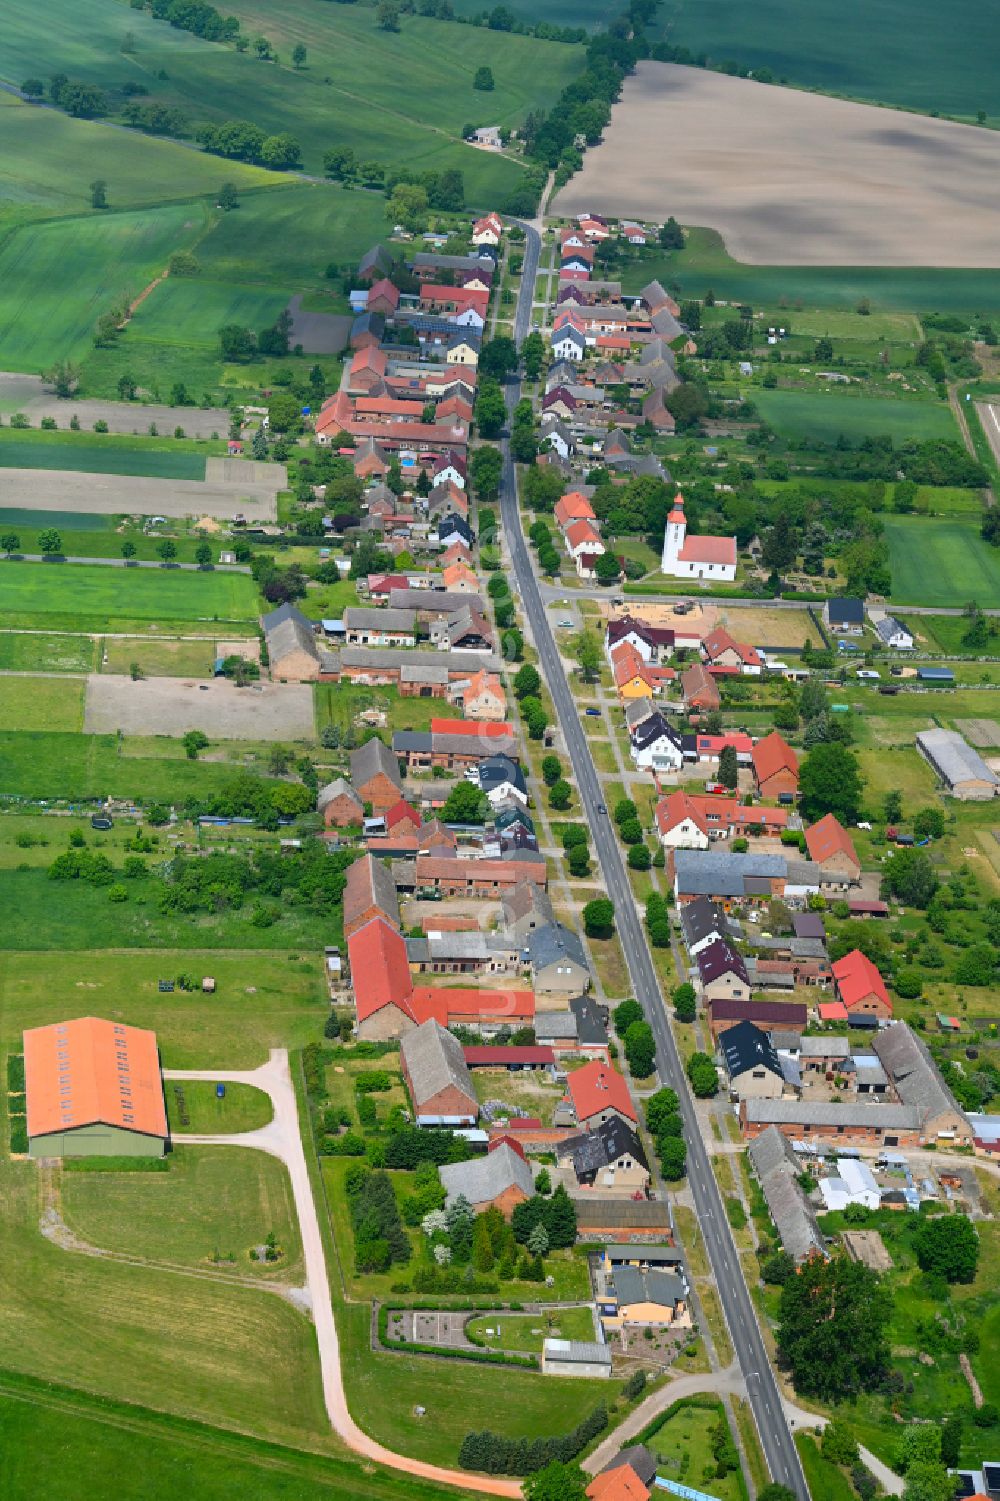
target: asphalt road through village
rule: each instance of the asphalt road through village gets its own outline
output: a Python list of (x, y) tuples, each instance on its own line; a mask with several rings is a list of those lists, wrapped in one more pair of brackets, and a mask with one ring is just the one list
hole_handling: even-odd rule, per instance
[[(804, 1501), (808, 1501), (809, 1493), (727, 1219), (667, 1017), (648, 944), (610, 819), (596, 812), (603, 796), (581, 723), (551, 632), (520, 522), (514, 464), (504, 438), (500, 509), (515, 581), (574, 770), (607, 891), (615, 905), (616, 921), (635, 994), (655, 1032), (659, 1080), (678, 1091), (685, 1130), (688, 1180), (709, 1260), (772, 1479), (791, 1488)], [(513, 332), (519, 345), (529, 331), (541, 245), (538, 228), (523, 223), (526, 238), (522, 279)], [(511, 414), (521, 392), (518, 382), (510, 381), (504, 394)]]

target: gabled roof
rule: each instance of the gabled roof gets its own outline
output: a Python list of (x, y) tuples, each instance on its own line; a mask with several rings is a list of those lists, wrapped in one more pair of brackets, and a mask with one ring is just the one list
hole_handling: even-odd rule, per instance
[(635, 1444), (622, 1449), (617, 1456), (604, 1467), (600, 1473), (605, 1474), (628, 1464), (644, 1486), (652, 1486), (656, 1473), (657, 1464), (655, 1458), (646, 1447), (640, 1444)]
[(428, 1020), (403, 1036), (401, 1043), (402, 1058), (408, 1072), (414, 1105), (418, 1109), (450, 1086), (460, 1091), (472, 1105), (472, 1113), (478, 1115), (475, 1090), (465, 1059), (462, 1046), (458, 1039), (435, 1020)]
[(355, 788), (362, 787), (381, 771), (402, 793), (402, 783), (397, 759), (390, 749), (378, 738), (374, 737), (350, 753), (350, 779)]
[(315, 659), (319, 658), (313, 623), (293, 604), (287, 602), (263, 616), (261, 622), (267, 643), (269, 657), (273, 663), (279, 661), (295, 650), (301, 650)]
[(813, 1254), (827, 1255), (824, 1239), (817, 1225), (815, 1212), (797, 1182), (800, 1167), (789, 1142), (776, 1125), (771, 1125), (748, 1143), (748, 1151), (783, 1248), (798, 1262)]
[(524, 1158), (507, 1141), (503, 1141), (485, 1156), (458, 1163), (441, 1165), (439, 1175), (446, 1192), (448, 1204), (463, 1196), (472, 1204), (485, 1203), (496, 1199), (510, 1188), (516, 1187), (529, 1199), (534, 1193), (534, 1180), (532, 1170)]
[(363, 1021), (389, 1005), (394, 1005), (411, 1020), (415, 1019), (411, 1004), (413, 988), (404, 939), (399, 932), (382, 917), (375, 917), (347, 938), (347, 946), (358, 1021)]
[(808, 1010), (805, 1004), (783, 1001), (751, 1000), (747, 1001), (730, 998), (710, 1001), (711, 1018), (713, 1022), (751, 1020), (758, 1024), (771, 1023), (788, 1030), (800, 1030), (805, 1027), (808, 1019)]
[(374, 906), (396, 927), (399, 923), (399, 913), (396, 889), (388, 867), (370, 855), (364, 855), (349, 866), (346, 875), (343, 897), (343, 920), (345, 927), (350, 927)]
[(847, 832), (831, 812), (805, 830), (805, 838), (810, 859), (818, 863), (824, 862), (839, 853), (845, 854), (860, 870), (860, 863), (852, 842)]
[(609, 1038), (601, 1010), (595, 998), (589, 995), (581, 995), (570, 1000), (569, 1009), (576, 1021), (577, 1039), (581, 1046), (607, 1046)]
[(347, 797), (355, 802), (360, 813), (363, 805), (361, 799), (347, 780), (343, 777), (339, 777), (322, 787), (317, 794), (317, 808), (321, 812), (332, 802), (342, 797)]
[(25, 1030), (23, 1037), (28, 1137), (34, 1138), (99, 1123), (140, 1134), (165, 1138), (168, 1133), (155, 1032), (90, 1016)]
[(892, 1005), (880, 972), (875, 964), (857, 948), (832, 964), (832, 972), (837, 984), (838, 994), (849, 1011), (872, 994), (876, 995), (891, 1013)]
[(706, 897), (698, 897), (680, 908), (681, 925), (685, 941), (688, 948), (713, 934), (723, 938), (727, 930), (726, 918), (723, 909)]
[(557, 922), (550, 922), (531, 931), (525, 941), (529, 961), (533, 971), (543, 969), (552, 964), (571, 962), (587, 969), (587, 962), (581, 939), (576, 932)]
[(961, 1107), (942, 1077), (923, 1040), (904, 1022), (896, 1022), (882, 1030), (872, 1039), (872, 1047), (890, 1078), (903, 1104), (917, 1107), (927, 1116), (949, 1111), (962, 1115)]
[(642, 751), (661, 740), (666, 739), (680, 752), (682, 744), (680, 733), (657, 711), (636, 726), (632, 734), (632, 745), (638, 751)]
[(649, 1164), (641, 1141), (636, 1131), (619, 1116), (614, 1115), (591, 1131), (585, 1132), (571, 1139), (560, 1150), (571, 1157), (578, 1178), (589, 1172), (593, 1172), (614, 1162), (627, 1153), (648, 1170)]
[(781, 1062), (769, 1034), (748, 1021), (742, 1021), (719, 1035), (719, 1044), (730, 1080), (735, 1080), (748, 1071), (762, 1066), (780, 1078), (784, 1078)]
[(752, 754), (753, 765), (758, 782), (764, 782), (780, 771), (787, 769), (797, 780), (798, 774), (798, 760), (796, 754), (777, 731), (773, 731), (755, 744)]
[(602, 1472), (589, 1483), (585, 1493), (589, 1501), (648, 1501), (650, 1491), (630, 1465), (626, 1463), (617, 1466), (612, 1470)]
[(506, 755), (490, 755), (480, 762), (478, 769), (478, 777), (481, 790), (488, 792), (508, 782), (519, 791), (527, 791), (523, 772), (518, 764)]
[(578, 1120), (583, 1122), (605, 1109), (614, 1108), (631, 1121), (637, 1121), (637, 1116), (625, 1079), (613, 1067), (595, 1059), (569, 1076), (568, 1087)]
[(864, 617), (864, 601), (859, 598), (845, 597), (830, 599), (827, 606), (829, 620), (832, 627), (837, 624), (848, 625), (863, 625)]
[(747, 971), (742, 955), (732, 948), (723, 937), (715, 940), (700, 951), (696, 957), (696, 961), (703, 984), (708, 984), (725, 974), (734, 974), (745, 983), (749, 983)]
[(739, 657), (742, 663), (747, 666), (757, 666), (762, 665), (760, 656), (753, 646), (736, 640), (724, 627), (718, 626), (702, 639), (702, 647), (709, 659), (713, 661), (728, 651), (734, 651)]

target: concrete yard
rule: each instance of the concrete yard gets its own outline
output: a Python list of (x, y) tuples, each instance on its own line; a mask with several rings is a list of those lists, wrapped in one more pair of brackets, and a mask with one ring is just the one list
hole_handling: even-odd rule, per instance
[(229, 429), (230, 413), (225, 408), (176, 407), (158, 404), (128, 403), (74, 397), (66, 399), (55, 397), (38, 376), (0, 371), (0, 412), (23, 412), (36, 427), (44, 417), (53, 417), (60, 428), (68, 428), (71, 417), (75, 414), (84, 430), (91, 430), (95, 421), (104, 420), (112, 433), (146, 435), (152, 422), (162, 434), (170, 434), (180, 425), (188, 437), (201, 439), (226, 438)]
[(217, 465), (228, 466), (234, 477), (205, 482), (72, 471), (12, 468), (4, 469), (0, 497), (0, 508), (46, 511), (77, 511), (91, 514), (215, 518), (231, 521), (237, 512), (242, 512), (250, 523), (273, 522), (277, 517), (276, 495), (279, 484), (273, 479), (253, 482), (254, 468), (284, 469), (276, 465), (258, 466), (247, 464), (251, 476), (244, 483), (238, 478), (240, 461), (207, 460), (207, 475)]
[(760, 83), (700, 69), (646, 61), (627, 80), (601, 144), (586, 152), (583, 168), (555, 198), (551, 211), (568, 216), (590, 211), (662, 221), (670, 213), (684, 224), (716, 228), (734, 259), (755, 264), (1000, 268), (1000, 135), (994, 131)]
[(84, 724), (86, 734), (122, 733), (139, 736), (182, 736), (190, 729), (200, 729), (212, 740), (236, 739), (289, 741), (315, 738), (312, 687), (304, 684), (261, 684), (240, 689), (224, 678), (203, 682), (194, 679), (159, 677), (135, 681), (125, 675), (93, 674), (87, 678)]

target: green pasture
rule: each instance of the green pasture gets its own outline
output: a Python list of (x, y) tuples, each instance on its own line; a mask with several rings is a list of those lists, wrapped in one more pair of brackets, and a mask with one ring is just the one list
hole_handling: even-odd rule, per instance
[[(63, 358), (78, 359), (91, 348), (94, 323), (126, 290), (136, 296), (151, 279), (163, 271), (171, 251), (190, 247), (207, 221), (207, 207), (191, 203), (20, 226), (0, 246), (0, 364), (4, 369), (38, 371)], [(6, 121), (11, 111), (5, 111), (0, 120)]]
[(104, 646), (106, 660), (102, 662), (102, 670), (110, 673), (123, 674), (129, 673), (134, 665), (138, 665), (145, 676), (209, 677), (213, 675), (216, 652), (214, 642), (205, 640), (138, 640), (131, 638), (106, 639)]
[(163, 1501), (164, 1497), (181, 1493), (189, 1501), (356, 1501), (361, 1494), (369, 1501), (447, 1501), (457, 1493), (450, 1487), (436, 1487), (408, 1473), (378, 1468), (347, 1453), (327, 1456), (279, 1446), (248, 1435), (140, 1407), (134, 1401), (118, 1402), (95, 1398), (77, 1389), (5, 1373), (0, 1374), (0, 1421), (5, 1437), (4, 1482), (6, 1501), (37, 1501), (38, 1495), (57, 1496), (72, 1473), (75, 1501), (106, 1501), (109, 1474), (113, 1473), (116, 1501)]
[[(925, 649), (946, 654), (950, 657), (980, 656), (984, 653), (981, 647), (971, 648), (965, 645), (962, 639), (968, 628), (968, 620), (962, 616), (926, 615), (903, 617), (908, 627), (921, 644), (926, 643)], [(987, 649), (987, 654), (1000, 655), (1000, 635)], [(986, 670), (978, 665), (970, 670), (975, 672)]]
[(0, 563), (0, 597), (6, 615), (35, 618), (42, 627), (48, 615), (76, 615), (81, 625), (88, 616), (111, 628), (116, 617), (148, 620), (183, 619), (189, 622), (248, 621), (256, 618), (258, 597), (252, 580), (245, 574), (173, 570), (125, 569), (89, 565), (30, 563)]
[(666, 285), (676, 281), (684, 297), (702, 298), (710, 288), (718, 298), (760, 307), (786, 309), (792, 321), (803, 308), (854, 310), (864, 297), (870, 301), (874, 314), (886, 311), (922, 312), (931, 311), (994, 314), (1000, 310), (1000, 270), (922, 268), (755, 266), (731, 258), (718, 231), (702, 227), (688, 229), (685, 250), (634, 262), (622, 276), (625, 291), (637, 291), (655, 276)]
[(279, 291), (203, 280), (199, 278), (167, 278), (136, 312), (126, 336), (129, 347), (139, 340), (187, 348), (193, 345), (216, 350), (218, 346), (218, 330), (225, 325), (234, 324), (259, 330), (273, 323), (288, 301), (287, 295)]
[[(120, 435), (0, 428), (0, 468), (27, 468), (203, 481), (205, 477), (205, 454), (224, 453), (224, 443), (196, 445), (194, 441), (150, 438), (143, 440)], [(137, 423), (142, 421), (142, 407), (136, 407)], [(67, 427), (72, 411), (68, 403), (65, 421)], [(0, 515), (0, 524), (6, 520), (6, 515)]]
[[(670, 42), (707, 56), (714, 66), (731, 61), (756, 71), (767, 66), (776, 79), (812, 89), (910, 109), (974, 117), (980, 108), (998, 115), (990, 58), (995, 56), (997, 35), (995, 16), (972, 0), (955, 0), (946, 8), (927, 0), (882, 0), (876, 8), (860, 0), (813, 0), (806, 8), (790, 0), (764, 0), (751, 10), (734, 0), (708, 0), (694, 8), (678, 0), (665, 0), (658, 14), (659, 29)], [(891, 117), (886, 120), (886, 132), (895, 128)]]
[(13, 676), (0, 679), (0, 731), (82, 731), (85, 685), (82, 679), (67, 680), (59, 677), (24, 677)]
[[(220, 789), (239, 768), (237, 763), (194, 761), (159, 754), (159, 746), (148, 755), (131, 755), (128, 741), (119, 743), (114, 735), (94, 735), (49, 731), (0, 731), (0, 794), (36, 799), (81, 801), (118, 797), (146, 802), (182, 803), (189, 797), (205, 796)], [(76, 685), (67, 681), (61, 685), (72, 694)]]
[(971, 521), (916, 517), (885, 517), (885, 534), (889, 545), (892, 576), (892, 599), (894, 603), (931, 606), (960, 607), (973, 598), (983, 606), (994, 607), (1000, 602), (1000, 551), (992, 548), (980, 537), (978, 527)]
[(64, 672), (85, 673), (95, 670), (97, 659), (96, 642), (85, 636), (20, 633), (2, 631), (0, 635), (0, 670), (23, 672)]
[(791, 438), (812, 438), (833, 443), (843, 434), (855, 441), (868, 436), (890, 435), (897, 443), (934, 438), (957, 438), (954, 420), (946, 405), (917, 400), (869, 397), (844, 393), (834, 388), (820, 391), (770, 390), (754, 388), (752, 398), (761, 415), (780, 435)]
[[(185, 1146), (175, 1141), (167, 1173), (78, 1172), (62, 1175), (63, 1217), (86, 1243), (148, 1261), (230, 1273), (279, 1282), (297, 1281), (302, 1275), (300, 1238), (287, 1170), (279, 1160), (261, 1151), (227, 1146)], [(272, 1230), (283, 1254), (274, 1264), (252, 1258), (249, 1251), (261, 1245)], [(164, 1085), (169, 1099), (173, 1088), (168, 1080)]]
[[(191, 564), (197, 562), (196, 553), (202, 539), (195, 528), (181, 535), (172, 529), (188, 524), (178, 518), (172, 519), (167, 529), (147, 532), (133, 521), (116, 525), (117, 518), (76, 513), (9, 511), (0, 511), (0, 534), (8, 529), (19, 538), (19, 554), (38, 556), (41, 552), (41, 533), (53, 526), (61, 533), (64, 552), (67, 557), (87, 560), (110, 559), (116, 564), (120, 563), (122, 545), (127, 540), (135, 547), (134, 561), (160, 563), (159, 545), (166, 534), (176, 547), (175, 562)], [(210, 538), (213, 561), (217, 561), (227, 539)], [(95, 618), (91, 628), (96, 631), (113, 627), (110, 619)], [(70, 620), (67, 628), (79, 627), (79, 620)], [(52, 603), (57, 607), (61, 602), (56, 598)], [(137, 571), (130, 567), (127, 571), (130, 575)], [(60, 616), (66, 613), (61, 609), (56, 610)]]
[[(116, 211), (214, 195), (222, 181), (231, 180), (240, 190), (282, 181), (276, 173), (207, 155), (177, 142), (120, 129), (106, 123), (77, 120), (58, 111), (22, 104), (5, 94), (0, 110), (3, 150), (0, 154), (0, 231), (25, 219), (47, 218), (55, 214), (91, 215), (89, 184), (99, 171), (108, 185), (109, 205)], [(76, 80), (85, 73), (72, 58), (63, 62), (62, 42), (69, 24), (100, 9), (109, 12), (127, 27), (138, 28), (144, 18), (107, 0), (58, 0), (44, 13), (27, 0), (11, 0), (4, 8), (5, 36), (1, 67), (3, 79), (17, 83), (41, 70), (44, 78), (62, 68)], [(31, 31), (30, 52), (16, 54), (8, 44), (13, 30), (21, 24)], [(94, 51), (95, 65), (102, 71), (97, 81), (104, 86), (115, 60)], [(187, 35), (164, 26), (162, 30), (174, 39)], [(72, 269), (66, 265), (61, 282), (72, 282)], [(131, 78), (137, 76), (135, 63), (128, 63)]]

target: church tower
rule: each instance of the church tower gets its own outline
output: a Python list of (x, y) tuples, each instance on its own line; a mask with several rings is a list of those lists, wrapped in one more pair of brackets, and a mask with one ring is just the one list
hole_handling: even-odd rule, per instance
[(678, 491), (667, 519), (662, 556), (661, 571), (667, 574), (675, 574), (677, 559), (684, 544), (686, 533), (686, 520), (683, 507), (683, 495)]

